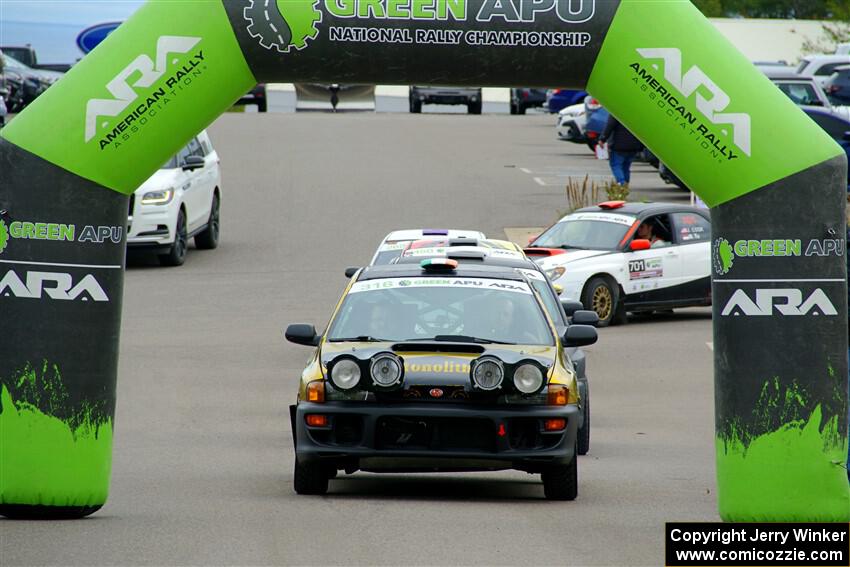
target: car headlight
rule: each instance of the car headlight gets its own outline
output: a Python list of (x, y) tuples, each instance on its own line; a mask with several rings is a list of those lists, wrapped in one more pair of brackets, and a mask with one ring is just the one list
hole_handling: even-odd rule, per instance
[(560, 266), (544, 271), (545, 275), (552, 281), (559, 279), (566, 272), (565, 268)]
[(374, 386), (389, 387), (397, 385), (401, 381), (402, 375), (402, 365), (400, 360), (396, 355), (389, 353), (384, 353), (374, 357), (371, 363), (370, 371)]
[(504, 375), (504, 370), (502, 362), (495, 358), (489, 357), (485, 358), (483, 357), (475, 361), (472, 370), (472, 379), (475, 386), (480, 390), (489, 391), (497, 389), (501, 385)]
[(171, 188), (158, 191), (151, 191), (144, 194), (141, 200), (141, 203), (147, 205), (164, 205), (169, 203), (172, 201), (174, 194), (174, 190)]
[(360, 367), (354, 360), (345, 358), (336, 362), (331, 370), (331, 380), (334, 386), (341, 390), (350, 390), (357, 386), (361, 377)]
[(539, 368), (535, 365), (530, 363), (520, 365), (515, 371), (513, 378), (516, 389), (525, 394), (530, 394), (538, 391), (543, 386), (543, 374)]

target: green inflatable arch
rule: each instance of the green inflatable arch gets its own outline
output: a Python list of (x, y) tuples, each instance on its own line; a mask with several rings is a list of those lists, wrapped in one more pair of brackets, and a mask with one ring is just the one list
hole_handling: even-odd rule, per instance
[[(847, 298), (844, 251), (845, 153), (735, 50), (687, 0), (657, 2), (632, 0), (211, 0), (149, 2), (0, 133), (0, 312), (5, 330), (0, 345), (0, 513), (11, 517), (83, 516), (96, 510), (106, 501), (109, 483), (128, 197), (151, 173), (258, 81), (586, 87), (713, 208), (713, 273), (717, 479), (720, 516), (727, 520), (850, 520), (850, 493), (845, 469), (848, 425)], [(747, 254), (748, 241), (760, 241), (757, 250), (782, 249), (787, 255)]]

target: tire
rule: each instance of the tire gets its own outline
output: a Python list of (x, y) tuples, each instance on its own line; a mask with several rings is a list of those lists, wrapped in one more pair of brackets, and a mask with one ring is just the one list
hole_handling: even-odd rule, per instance
[(622, 316), (626, 314), (618, 304), (618, 288), (611, 283), (607, 278), (598, 276), (593, 278), (586, 284), (583, 292), (581, 301), (585, 309), (592, 310), (596, 312), (599, 317), (598, 328), (607, 327), (613, 323), (622, 322)]
[(585, 455), (588, 453), (590, 445), (590, 406), (589, 389), (586, 395), (584, 415), (584, 420), (577, 434), (577, 448), (576, 450), (579, 455)]
[(166, 254), (159, 256), (159, 261), (162, 266), (180, 266), (184, 264), (188, 246), (186, 218), (184, 210), (181, 208), (178, 214), (177, 222), (175, 228), (175, 238), (174, 242), (169, 250)]
[(323, 495), (327, 493), (329, 482), (329, 475), (326, 467), (319, 463), (299, 463), (296, 456), (294, 467), (294, 472), (293, 487), (296, 493), (302, 495)]
[(577, 456), (574, 454), (571, 462), (566, 465), (558, 465), (552, 466), (546, 471), (541, 474), (544, 487), (544, 492), (546, 499), (550, 500), (569, 501), (576, 499), (578, 491)]
[(211, 210), (206, 229), (199, 233), (194, 238), (197, 249), (214, 249), (218, 246), (220, 234), (220, 200), (218, 194), (214, 192), (211, 208)]
[(482, 113), (482, 102), (481, 101), (474, 103), (469, 103), (467, 106), (468, 110), (468, 114), (479, 115)]
[(418, 100), (411, 100), (410, 103), (410, 113), (421, 113), (422, 109), (422, 101)]

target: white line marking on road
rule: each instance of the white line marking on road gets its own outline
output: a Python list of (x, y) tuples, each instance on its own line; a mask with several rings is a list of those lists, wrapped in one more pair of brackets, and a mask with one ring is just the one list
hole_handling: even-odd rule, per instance
[(272, 30), (276, 33), (278, 32), (278, 30), (274, 24), (270, 22), (269, 21), (269, 25)]
[(520, 168), (520, 170), (527, 174), (531, 174), (532, 173), (531, 170), (530, 170), (526, 168)]
[(539, 177), (533, 177), (534, 181), (541, 186), (546, 186), (546, 183)]
[(713, 342), (706, 342), (707, 347), (712, 351), (714, 350), (713, 346)]
[(264, 13), (266, 21), (270, 21), (268, 10), (265, 10)]
[(844, 281), (843, 278), (815, 279), (779, 279), (773, 278), (771, 279), (715, 279), (714, 282), (731, 283), (745, 283), (784, 282), (840, 282)]
[(110, 269), (122, 269), (122, 265), (92, 265), (80, 264), (58, 263), (39, 262), (29, 261), (0, 260), (0, 263), (7, 264), (39, 265), (44, 266), (64, 267), (87, 268)]

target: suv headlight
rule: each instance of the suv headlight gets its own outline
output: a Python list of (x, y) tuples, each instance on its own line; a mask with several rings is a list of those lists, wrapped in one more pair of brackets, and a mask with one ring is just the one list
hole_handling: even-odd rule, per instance
[(140, 202), (145, 205), (166, 205), (172, 201), (174, 194), (173, 188), (169, 188), (169, 189), (157, 191), (150, 191), (145, 193)]

